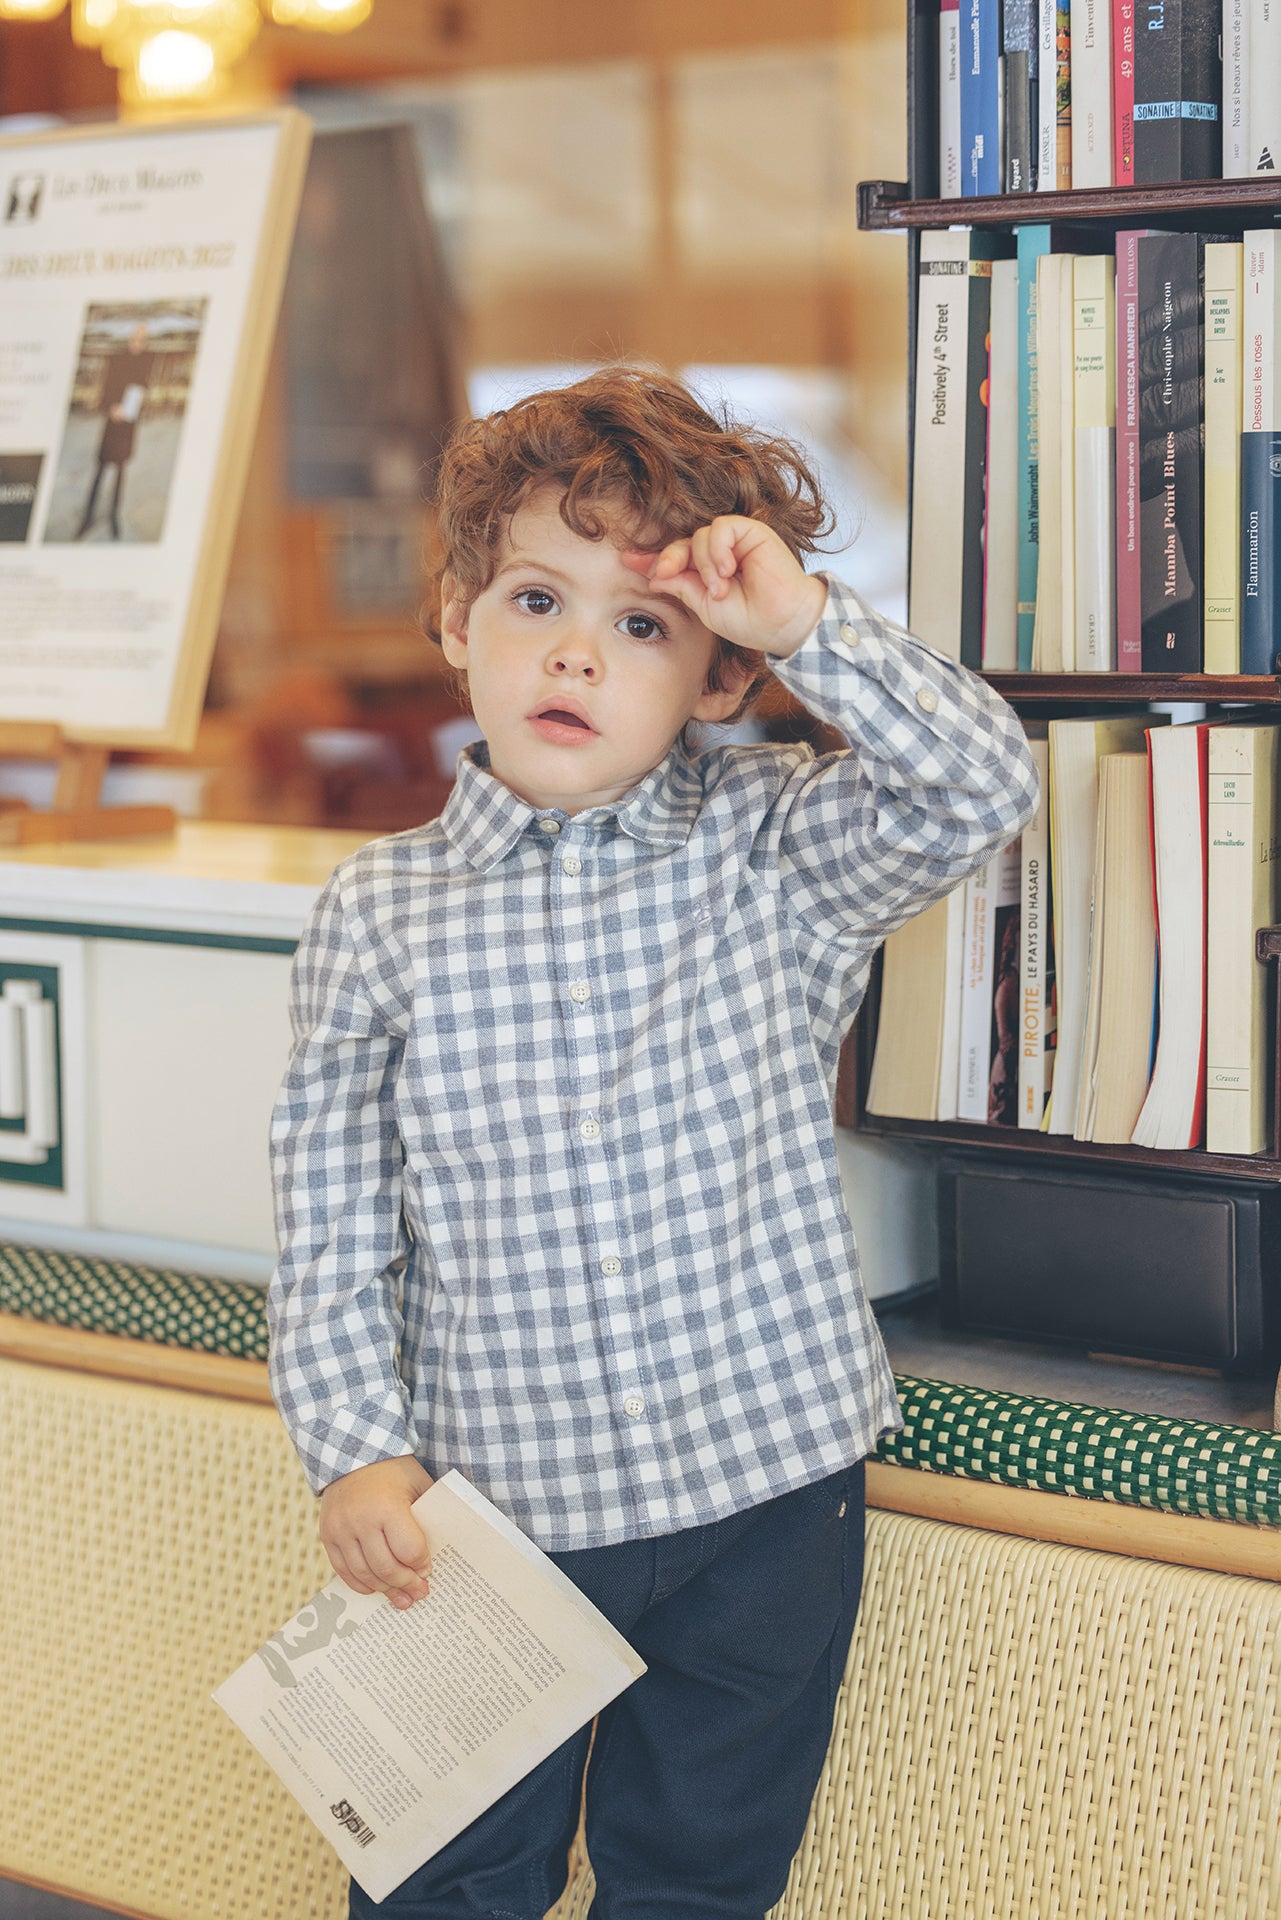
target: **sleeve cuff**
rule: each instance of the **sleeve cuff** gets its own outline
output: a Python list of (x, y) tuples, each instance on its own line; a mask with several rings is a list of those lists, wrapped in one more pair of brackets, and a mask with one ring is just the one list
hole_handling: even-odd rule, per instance
[(329, 1409), (294, 1427), (293, 1438), (312, 1491), (318, 1495), (332, 1482), (361, 1467), (383, 1460), (417, 1454), (417, 1437), (405, 1408), (398, 1401), (369, 1403), (357, 1408)]

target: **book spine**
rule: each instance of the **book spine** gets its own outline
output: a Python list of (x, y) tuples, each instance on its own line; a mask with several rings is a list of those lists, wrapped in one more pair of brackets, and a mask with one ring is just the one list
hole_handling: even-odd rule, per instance
[(1060, 655), (1057, 669), (1068, 673), (1076, 668), (1076, 475), (1074, 312), (1074, 256), (1066, 256), (1059, 280), (1059, 372), (1061, 489), (1059, 497), (1060, 509)]
[(1019, 541), (1018, 262), (1012, 258), (992, 262), (988, 370), (988, 422), (985, 493), (982, 665), (987, 671), (1016, 671), (1018, 666), (1017, 583)]
[(1134, 184), (1134, 60), (1136, 0), (1113, 0), (1112, 29), (1113, 43), (1112, 102), (1113, 124), (1113, 184), (1120, 186)]
[(1249, 38), (1249, 0), (1225, 0), (1223, 26), (1222, 108), (1223, 177), (1242, 177), (1251, 171), (1249, 120), (1250, 63)]
[(1001, 191), (999, 33), (999, 0), (965, 0), (962, 8), (961, 91), (962, 194), (966, 195), (990, 195)]
[(958, 1117), (960, 1050), (961, 982), (963, 978), (965, 927), (965, 888), (957, 887), (945, 899), (946, 923), (946, 990), (943, 996), (938, 1078), (935, 1101), (935, 1117), (941, 1122), (955, 1121)]
[(991, 245), (989, 237), (958, 228), (922, 235), (919, 259), (911, 549), (909, 573), (909, 617), (913, 632), (946, 656), (978, 668), (981, 658), (983, 603), (982, 530), (984, 495), (986, 337), (990, 315), (990, 259), (976, 256)]
[(939, 29), (939, 132), (940, 198), (959, 198), (962, 190), (960, 88), (960, 19), (959, 0), (940, 0)]
[(1281, 613), (1277, 605), (1281, 551), (1281, 385), (1276, 358), (1281, 341), (1278, 310), (1281, 305), (1281, 250), (1275, 230), (1248, 230), (1244, 236), (1242, 312), (1243, 370), (1243, 403), (1240, 478), (1241, 559), (1240, 566), (1240, 640), (1242, 672), (1274, 674), (1281, 647)]
[(1249, 59), (1249, 80), (1247, 113), (1248, 155), (1247, 173), (1276, 173), (1281, 166), (1281, 0), (1247, 0), (1247, 28)]
[(964, 883), (964, 954), (961, 991), (957, 1120), (978, 1124), (986, 1124), (991, 1041), (997, 866), (995, 859)]
[(962, 235), (923, 235), (919, 258), (910, 570), (909, 575), (909, 620), (913, 633), (951, 659), (960, 659), (960, 611), (962, 566), (965, 387), (968, 318), (967, 251)]
[(1219, 41), (1221, 14), (1219, 0), (1145, 0), (1136, 30), (1134, 127), (1135, 181), (1141, 185), (1218, 177), (1221, 165), (1220, 99), (1222, 87)]
[(1017, 1123), (1021, 848), (1017, 838), (997, 857), (992, 938), (993, 957), (985, 1120), (988, 1125), (1014, 1127)]
[(1035, 189), (1038, 136), (1037, 109), (1038, 48), (1034, 0), (1004, 0), (1002, 22), (1004, 59), (1003, 66), (1005, 174), (1004, 187), (1009, 192), (1027, 192)]
[(1259, 728), (1213, 728), (1209, 740), (1207, 863), (1207, 945), (1206, 1151), (1251, 1154), (1264, 1149), (1264, 1060), (1260, 1057), (1255, 975), (1261, 971), (1254, 956), (1256, 866), (1275, 862), (1277, 850), (1272, 794), (1257, 817), (1256, 807), (1263, 797), (1271, 755), (1259, 752)]
[(1198, 234), (1145, 234), (1138, 243), (1140, 416), (1140, 561), (1143, 671), (1197, 673), (1203, 662), (1203, 610), (1201, 552), (1202, 470), (1201, 436), (1202, 420), (1201, 241)]
[(1123, 230), (1116, 235), (1117, 394), (1116, 405), (1116, 651), (1118, 672), (1142, 671), (1139, 524), (1138, 252), (1139, 230)]
[(972, 260), (968, 277), (969, 311), (967, 341), (965, 447), (962, 499), (963, 511), (960, 661), (964, 665), (981, 670), (983, 653), (984, 529), (988, 413), (987, 388), (992, 262)]
[(1056, 175), (1058, 136), (1057, 109), (1057, 61), (1056, 38), (1057, 5), (1054, 0), (1038, 0), (1037, 19), (1038, 41), (1037, 142), (1037, 189), (1043, 191), (1053, 190), (1059, 184)]
[(1072, 83), (1072, 188), (1109, 188), (1112, 183), (1112, 97), (1111, 0), (1070, 0)]
[(1240, 671), (1240, 449), (1242, 414), (1242, 362), (1240, 321), (1243, 247), (1235, 241), (1205, 246), (1205, 538), (1204, 545), (1205, 603), (1205, 671), (1216, 676)]
[(1050, 245), (1050, 229), (1039, 224), (1018, 229), (1018, 550), (1017, 573), (1017, 661), (1020, 672), (1032, 670), (1038, 571), (1038, 494), (1037, 259)]
[(1187, 1145), (1192, 1149), (1204, 1143), (1206, 1076), (1207, 1054), (1206, 1048), (1208, 891), (1207, 886), (1208, 850), (1208, 747), (1212, 726), (1207, 724), (1196, 727), (1199, 843), (1198, 849), (1201, 918), (1200, 927), (1200, 988), (1199, 1051), (1194, 1079), (1195, 1094), (1192, 1118)]
[(1241, 671), (1250, 674), (1276, 675), (1281, 672), (1281, 621), (1278, 606), (1281, 576), (1281, 431), (1244, 433), (1241, 442), (1241, 508), (1242, 530), (1241, 580)]
[(1038, 555), (1037, 592), (1033, 644), (1033, 671), (1058, 671), (1061, 655), (1061, 620), (1062, 520), (1060, 499), (1063, 477), (1059, 275), (1064, 257), (1048, 250), (1037, 259), (1038, 501)]
[(1054, 173), (1050, 184), (1062, 190), (1070, 190), (1072, 182), (1073, 116), (1071, 53), (1070, 9), (1067, 5), (1057, 5), (1055, 12), (1055, 69), (1056, 145)]
[(1039, 777), (1039, 797), (1036, 810), (1021, 835), (1020, 913), (1021, 917), (1017, 1125), (1021, 1128), (1040, 1131), (1044, 1117), (1048, 1092), (1046, 1034), (1048, 1016), (1047, 967), (1050, 914), (1048, 816), (1049, 777), (1047, 740), (1034, 736), (1028, 741)]
[(1080, 255), (1074, 261), (1074, 308), (1073, 333), (1075, 425), (1075, 668), (1080, 671), (1112, 671), (1115, 664), (1115, 468), (1114, 464), (1115, 344), (1114, 263), (1109, 255)]

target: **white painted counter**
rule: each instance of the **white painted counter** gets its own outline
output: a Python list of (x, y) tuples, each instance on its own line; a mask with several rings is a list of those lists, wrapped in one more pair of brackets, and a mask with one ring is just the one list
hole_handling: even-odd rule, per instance
[[(0, 865), (0, 997), (40, 1003), (40, 1024), (22, 1014), (0, 1026), (10, 1069), (0, 1124), (0, 1237), (133, 1261), (265, 1281), (274, 1255), (266, 1124), (288, 1050), (287, 980), (292, 949), (313, 901), (334, 866), (361, 837), (300, 829), (188, 822), (169, 840), (52, 846), (10, 851)], [(33, 1117), (49, 1109), (48, 1081), (57, 1118), (50, 1143)]]

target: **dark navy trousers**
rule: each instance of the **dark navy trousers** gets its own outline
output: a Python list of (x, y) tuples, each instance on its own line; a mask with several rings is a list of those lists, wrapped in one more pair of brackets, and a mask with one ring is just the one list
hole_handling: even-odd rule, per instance
[(783, 1893), (829, 1744), (835, 1704), (861, 1595), (864, 1535), (864, 1462), (714, 1523), (655, 1538), (550, 1555), (645, 1659), (649, 1671), (602, 1710), (596, 1722), (566, 1742), (380, 1904), (352, 1885), (351, 1920), (541, 1920), (562, 1893), (586, 1775), (586, 1843), (598, 1884), (590, 1920), (760, 1920)]

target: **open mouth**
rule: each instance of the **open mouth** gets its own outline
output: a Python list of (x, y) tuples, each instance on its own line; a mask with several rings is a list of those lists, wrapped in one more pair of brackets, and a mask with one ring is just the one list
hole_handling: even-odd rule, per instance
[(596, 737), (596, 730), (577, 702), (563, 704), (550, 700), (529, 716), (530, 723), (544, 739), (556, 744), (580, 744)]

